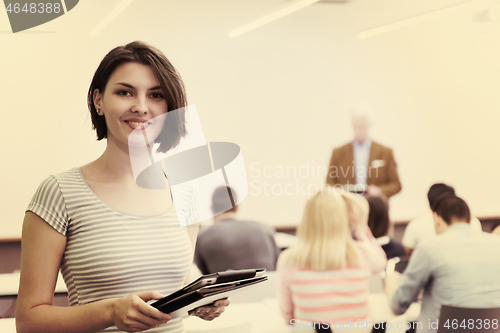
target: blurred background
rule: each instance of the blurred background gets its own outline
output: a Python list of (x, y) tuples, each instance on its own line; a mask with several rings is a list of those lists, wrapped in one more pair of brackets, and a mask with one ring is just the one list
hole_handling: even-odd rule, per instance
[(187, 89), (189, 103), (196, 105), (207, 141), (227, 141), (236, 143), (241, 147), (248, 179), (248, 195), (239, 210), (239, 218), (257, 220), (273, 226), (296, 225), (300, 220), (305, 202), (324, 182), (324, 176), (333, 148), (353, 139), (349, 109), (361, 102), (371, 104), (375, 114), (375, 122), (371, 130), (371, 138), (393, 149), (403, 190), (390, 200), (390, 214), (393, 221), (406, 221), (428, 210), (426, 194), (431, 183), (442, 182), (452, 185), (469, 204), (474, 215), (481, 217), (500, 216), (498, 205), (500, 146), (498, 126), (500, 122), (500, 25), (497, 2), (493, 1), (419, 0), (378, 0), (318, 1), (238, 36), (230, 38), (230, 32), (296, 3), (288, 0), (180, 0), (160, 1), (86, 0), (58, 19), (19, 33), (12, 34), (6, 12), (0, 11), (0, 98), (4, 124), (1, 131), (1, 202), (0, 239), (19, 238), (25, 209), (40, 182), (47, 176), (90, 162), (101, 154), (106, 143), (96, 141), (86, 104), (86, 94), (93, 74), (103, 56), (114, 47), (136, 40), (142, 40), (162, 50), (182, 75)]

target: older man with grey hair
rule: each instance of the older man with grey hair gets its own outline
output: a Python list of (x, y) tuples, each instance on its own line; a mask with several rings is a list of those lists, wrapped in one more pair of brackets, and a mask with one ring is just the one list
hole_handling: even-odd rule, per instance
[(354, 132), (354, 140), (340, 147), (334, 149), (331, 158), (327, 178), (327, 184), (332, 186), (339, 185), (345, 186), (351, 189), (360, 189), (359, 193), (363, 191), (370, 195), (383, 195), (388, 198), (401, 191), (401, 185), (397, 170), (397, 165), (394, 158), (392, 149), (374, 141), (369, 136), (369, 130), (373, 122), (373, 112), (371, 107), (367, 104), (361, 104), (352, 110), (352, 124)]

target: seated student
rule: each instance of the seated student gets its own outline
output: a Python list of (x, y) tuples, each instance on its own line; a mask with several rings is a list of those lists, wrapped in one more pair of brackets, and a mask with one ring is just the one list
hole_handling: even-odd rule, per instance
[[(298, 243), (282, 252), (278, 260), (277, 270), (278, 274), (278, 297), (282, 315), (291, 326), (299, 320), (307, 322), (319, 332), (328, 332), (336, 322), (345, 322), (368, 319), (368, 278), (384, 269), (386, 264), (385, 253), (375, 241), (366, 225), (368, 206), (365, 199), (358, 195), (349, 193), (339, 194), (324, 191), (316, 195), (307, 202), (301, 223), (298, 228)], [(354, 230), (355, 241), (351, 235), (350, 224)]]
[(229, 192), (236, 203), (236, 193), (228, 186), (222, 186), (215, 190), (212, 197), (212, 210), (214, 214), (214, 224), (199, 233), (195, 250), (194, 261), (203, 274), (207, 274), (219, 271), (258, 268), (264, 268), (269, 271), (274, 271), (279, 252), (274, 239), (274, 231), (272, 227), (257, 222), (240, 220), (236, 219), (237, 205), (224, 213)]
[(491, 228), (491, 233), (493, 234), (500, 235), (500, 221), (495, 223), (494, 223)]
[[(428, 192), (428, 199), (431, 210), (424, 215), (416, 218), (409, 222), (405, 229), (402, 242), (408, 256), (410, 256), (413, 251), (421, 241), (435, 237), (436, 233), (434, 228), (433, 213), (432, 207), (434, 206), (437, 198), (445, 194), (455, 195), (455, 191), (453, 187), (447, 185), (442, 183), (438, 183), (431, 186)], [(475, 232), (482, 232), (481, 222), (475, 217), (471, 217), (471, 230)]]
[(405, 256), (405, 250), (402, 244), (392, 239), (388, 236), (389, 226), (389, 216), (387, 200), (381, 196), (367, 196), (367, 200), (369, 204), (369, 210), (368, 225), (373, 235), (386, 253), (388, 259)]
[(404, 313), (412, 303), (416, 301), (421, 290), (423, 290), (423, 297), (420, 316), (418, 322), (424, 324), (418, 328), (418, 333), (427, 332), (432, 333), (438, 331), (429, 326), (429, 322), (436, 322), (440, 314), (441, 305), (476, 308), (490, 308), (500, 307), (500, 255), (500, 237), (483, 232), (477, 233), (471, 232), (470, 217), (470, 211), (465, 201), (455, 196), (445, 196), (437, 199), (433, 208), (433, 216), (435, 224), (435, 230), (438, 236), (419, 244), (410, 258), (408, 266), (402, 276), (397, 272), (386, 277), (387, 290), (390, 295), (400, 281), (391, 299), (391, 307), (393, 312), (398, 315)]

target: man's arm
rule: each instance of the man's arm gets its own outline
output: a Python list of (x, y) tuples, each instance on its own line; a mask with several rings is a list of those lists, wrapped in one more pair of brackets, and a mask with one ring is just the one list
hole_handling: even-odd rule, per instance
[(394, 158), (392, 149), (388, 148), (388, 155), (386, 161), (386, 166), (389, 177), (389, 181), (386, 183), (378, 186), (383, 194), (388, 198), (400, 192), (402, 187), (400, 181), (397, 170), (397, 164)]
[[(414, 252), (404, 273), (400, 280), (399, 286), (395, 291), (391, 298), (390, 303), (393, 313), (397, 315), (403, 314), (413, 302), (417, 301), (418, 296), (420, 292), (424, 287), (431, 276), (433, 267), (431, 254), (426, 247), (419, 246)], [(389, 284), (394, 279), (390, 278), (385, 281)], [(392, 288), (388, 285), (388, 291)]]

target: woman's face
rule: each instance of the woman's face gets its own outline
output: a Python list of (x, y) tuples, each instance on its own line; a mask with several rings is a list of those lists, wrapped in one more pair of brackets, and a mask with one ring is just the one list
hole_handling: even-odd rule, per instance
[(145, 128), (149, 142), (158, 136), (161, 130), (161, 124), (154, 118), (166, 113), (168, 109), (167, 104), (159, 83), (153, 71), (149, 66), (137, 63), (126, 63), (117, 67), (110, 77), (103, 94), (100, 94), (97, 89), (94, 93), (94, 101), (96, 108), (100, 110), (106, 121), (108, 142), (112, 141), (118, 144), (128, 144), (128, 139), (133, 130), (137, 128)]

